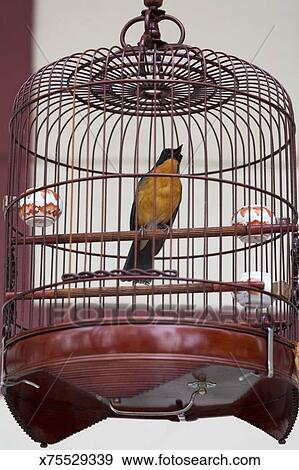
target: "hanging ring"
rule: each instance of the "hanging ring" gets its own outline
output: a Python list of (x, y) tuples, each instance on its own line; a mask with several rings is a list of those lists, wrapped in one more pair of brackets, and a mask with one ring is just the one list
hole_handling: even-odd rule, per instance
[(128, 45), (125, 40), (125, 39), (127, 32), (130, 28), (130, 27), (139, 22), (144, 21), (144, 17), (142, 16), (138, 16), (140, 17), (136, 17), (129, 21), (123, 28), (120, 35), (120, 42), (122, 47), (124, 48), (128, 46)]
[[(150, 20), (150, 15), (152, 11), (148, 10), (145, 15), (140, 16), (134, 18), (127, 23), (122, 30), (120, 36), (120, 42), (122, 47), (124, 48), (128, 46), (128, 44), (126, 41), (126, 36), (129, 29), (135, 24), (141, 22), (145, 22), (145, 32), (149, 32)], [(176, 24), (180, 31), (180, 37), (177, 44), (183, 44), (186, 36), (185, 28), (181, 21), (170, 15), (164, 14), (159, 17), (158, 22), (166, 20), (170, 21)]]
[(167, 20), (172, 22), (176, 24), (178, 27), (180, 31), (180, 37), (177, 43), (178, 44), (183, 44), (185, 40), (186, 34), (185, 28), (182, 22), (175, 17), (166, 14), (162, 16), (161, 20)]

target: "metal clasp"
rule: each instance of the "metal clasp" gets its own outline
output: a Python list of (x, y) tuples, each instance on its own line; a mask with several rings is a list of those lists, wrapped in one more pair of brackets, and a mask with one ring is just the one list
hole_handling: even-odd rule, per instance
[(267, 332), (267, 377), (271, 379), (274, 375), (274, 325), (272, 316), (268, 313), (263, 316), (262, 320), (262, 324), (264, 328)]
[(3, 197), (2, 204), (2, 209), (5, 216), (8, 207), (16, 198), (16, 196), (12, 196), (6, 195)]

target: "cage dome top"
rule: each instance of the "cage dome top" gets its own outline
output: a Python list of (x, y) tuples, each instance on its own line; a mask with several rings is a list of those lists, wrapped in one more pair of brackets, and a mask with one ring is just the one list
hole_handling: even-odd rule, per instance
[[(292, 107), (288, 94), (278, 81), (262, 69), (238, 58), (208, 49), (203, 50), (185, 44), (185, 28), (181, 22), (161, 9), (163, 2), (159, 0), (155, 1), (145, 0), (146, 9), (142, 11), (141, 15), (129, 21), (121, 31), (120, 39), (121, 47), (93, 49), (66, 57), (43, 68), (29, 79), (21, 90), (16, 103), (17, 108), (35, 100), (59, 93), (64, 93), (89, 108), (108, 111), (117, 114), (152, 116), (183, 115), (206, 112), (228, 104), (237, 108), (247, 102), (260, 103), (281, 112), (292, 120)], [(169, 44), (161, 36), (159, 24), (163, 21), (173, 21), (179, 28), (180, 36), (177, 43)], [(131, 26), (140, 22), (144, 22), (145, 31), (137, 45), (131, 45), (126, 42), (127, 33)]]

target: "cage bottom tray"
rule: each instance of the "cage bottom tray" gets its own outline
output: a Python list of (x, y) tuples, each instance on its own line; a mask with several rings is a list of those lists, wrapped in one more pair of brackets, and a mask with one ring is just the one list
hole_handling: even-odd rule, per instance
[[(154, 324), (136, 320), (131, 324), (126, 320), (118, 320), (116, 325), (111, 321), (93, 322), (85, 321), (75, 324), (61, 324), (54, 327), (32, 331), (12, 339), (8, 344), (5, 360), (6, 380), (9, 385), (15, 382), (16, 386), (4, 386), (3, 391), (7, 404), (18, 423), (33, 440), (45, 444), (53, 444), (106, 418), (168, 419), (172, 421), (193, 421), (199, 418), (222, 416), (235, 416), (257, 427), (283, 443), (291, 431), (297, 416), (298, 404), (298, 385), (292, 344), (278, 337), (274, 341), (274, 378), (267, 378), (267, 337), (263, 331), (253, 328), (229, 324), (198, 324), (190, 322), (175, 324), (172, 320), (164, 319)], [(194, 391), (199, 385), (202, 391), (191, 398)], [(21, 381), (26, 379), (40, 388)]]

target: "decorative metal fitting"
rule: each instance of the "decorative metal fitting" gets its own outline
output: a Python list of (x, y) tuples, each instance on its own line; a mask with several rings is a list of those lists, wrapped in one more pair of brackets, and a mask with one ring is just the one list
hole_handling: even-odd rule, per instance
[(159, 23), (161, 19), (165, 14), (165, 11), (156, 8), (154, 9), (150, 8), (142, 12), (142, 16), (144, 17), (145, 27), (145, 31), (140, 40), (139, 44), (147, 49), (154, 49), (155, 46), (160, 47), (167, 43), (161, 40), (161, 35), (159, 27)]
[(195, 381), (187, 384), (189, 388), (193, 388), (192, 389), (197, 391), (198, 394), (202, 397), (206, 395), (208, 391), (208, 389), (214, 388), (216, 387), (216, 383), (203, 381)]

